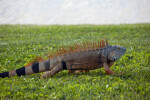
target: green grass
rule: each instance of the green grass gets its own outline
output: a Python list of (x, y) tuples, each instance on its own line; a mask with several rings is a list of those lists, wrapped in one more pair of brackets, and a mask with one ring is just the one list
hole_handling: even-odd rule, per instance
[(79, 99), (83, 100), (88, 99), (122, 100), (120, 99), (137, 100), (143, 100), (141, 99), (150, 100), (150, 24), (134, 24), (132, 25), (60, 25), (43, 26), (29, 25), (0, 25), (0, 72), (8, 71), (19, 68), (23, 66), (30, 60), (35, 56), (39, 56), (52, 51), (62, 45), (72, 45), (75, 43), (86, 41), (98, 41), (101, 39), (106, 38), (110, 45), (118, 45), (126, 47), (127, 51), (125, 55), (121, 59), (115, 63), (111, 69), (116, 73), (123, 72), (127, 73), (119, 76), (110, 76), (105, 74), (103, 68), (101, 69), (93, 70), (89, 73), (73, 75), (68, 75), (67, 71), (62, 71), (54, 76), (53, 78), (43, 79), (39, 79), (42, 73), (26, 76), (6, 78), (0, 78), (0, 97), (2, 100), (9, 99), (21, 100), (22, 99)]

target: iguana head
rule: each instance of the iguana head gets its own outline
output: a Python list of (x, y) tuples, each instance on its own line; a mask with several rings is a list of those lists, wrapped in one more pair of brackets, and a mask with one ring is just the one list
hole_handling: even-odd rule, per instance
[(124, 47), (117, 46), (113, 45), (115, 46), (110, 46), (109, 51), (110, 51), (108, 55), (108, 59), (113, 62), (114, 61), (115, 61), (120, 58), (121, 58), (122, 54), (123, 56), (126, 51), (126, 48)]

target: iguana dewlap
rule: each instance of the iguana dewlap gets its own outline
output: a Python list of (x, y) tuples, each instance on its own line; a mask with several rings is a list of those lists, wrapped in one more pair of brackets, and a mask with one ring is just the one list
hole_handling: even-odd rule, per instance
[[(95, 69), (103, 67), (106, 74), (115, 74), (110, 68), (116, 60), (120, 58), (126, 51), (126, 48), (118, 46), (110, 46), (106, 43), (103, 42), (105, 41), (103, 41), (98, 44), (88, 44), (87, 43), (86, 48), (83, 49), (83, 46), (79, 46), (81, 47), (77, 50), (70, 52), (58, 55), (48, 59), (44, 61), (36, 62), (35, 62), (29, 66), (20, 68), (12, 71), (1, 73), (0, 72), (0, 77), (4, 78), (5, 77), (9, 77), (17, 75), (17, 76), (35, 74), (33, 73), (45, 72), (42, 76), (43, 78), (50, 77), (63, 70), (69, 70), (69, 72), (73, 72), (76, 70), (82, 70), (86, 71)], [(75, 45), (74, 48), (76, 47)]]

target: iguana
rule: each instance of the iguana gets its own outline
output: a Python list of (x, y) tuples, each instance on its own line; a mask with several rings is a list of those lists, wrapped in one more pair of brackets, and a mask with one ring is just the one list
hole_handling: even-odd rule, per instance
[(50, 77), (63, 70), (69, 70), (70, 73), (73, 73), (78, 70), (82, 72), (82, 71), (87, 72), (94, 69), (101, 68), (103, 67), (106, 74), (111, 74), (115, 75), (115, 74), (110, 68), (116, 60), (120, 58), (126, 51), (126, 48), (118, 46), (112, 46), (108, 45), (107, 40), (103, 40), (97, 43), (93, 42), (86, 43), (88, 42), (81, 44), (77, 44), (71, 47), (65, 48), (61, 48), (54, 53), (56, 54), (51, 53), (48, 57), (50, 59), (44, 60), (40, 60), (33, 63), (27, 65), (18, 69), (7, 72), (0, 73), (0, 77), (4, 78), (5, 77), (9, 77), (17, 75), (17, 76), (35, 74), (33, 73), (46, 72), (40, 77), (45, 78)]

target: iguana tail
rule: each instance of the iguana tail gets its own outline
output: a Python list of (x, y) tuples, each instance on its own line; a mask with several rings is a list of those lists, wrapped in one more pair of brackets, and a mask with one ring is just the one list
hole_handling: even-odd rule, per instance
[(26, 67), (22, 67), (18, 69), (7, 72), (0, 73), (0, 77), (4, 78), (7, 77), (11, 77), (16, 75), (19, 76), (24, 75), (28, 75), (36, 73), (45, 72), (43, 71), (48, 71), (50, 67), (50, 60), (45, 60), (47, 61), (40, 62), (36, 62), (31, 65)]

